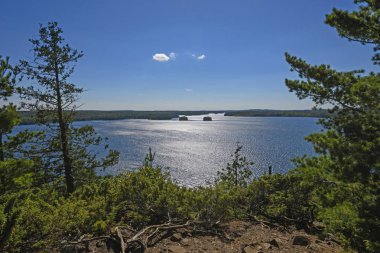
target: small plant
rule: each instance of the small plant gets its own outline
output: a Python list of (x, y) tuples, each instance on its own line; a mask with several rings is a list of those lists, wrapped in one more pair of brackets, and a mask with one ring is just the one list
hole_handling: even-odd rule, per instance
[(242, 147), (238, 142), (237, 145), (236, 149), (232, 155), (233, 159), (232, 163), (227, 163), (227, 167), (221, 171), (218, 171), (217, 175), (218, 175), (217, 181), (226, 181), (231, 183), (235, 186), (247, 186), (247, 185), (250, 180), (252, 176), (252, 172), (251, 167), (253, 164), (253, 162), (249, 161), (248, 162), (246, 157), (241, 155), (241, 151)]
[(153, 167), (153, 163), (155, 158), (156, 152), (152, 152), (152, 150), (150, 146), (149, 148), (148, 155), (147, 153), (144, 159), (143, 166), (144, 167)]

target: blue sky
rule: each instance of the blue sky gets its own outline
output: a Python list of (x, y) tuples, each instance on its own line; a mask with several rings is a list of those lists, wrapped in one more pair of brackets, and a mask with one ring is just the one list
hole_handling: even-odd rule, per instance
[(289, 93), (283, 79), (295, 77), (284, 60), (285, 51), (301, 57), (313, 64), (328, 63), (339, 70), (374, 69), (371, 62), (372, 49), (340, 38), (332, 28), (324, 24), (324, 16), (334, 7), (351, 9), (355, 7), (351, 0), (308, 0), (275, 1), (271, 0), (241, 0), (237, 1), (217, 0), (106, 0), (26, 1), (15, 0), (9, 1), (3, 0), (1, 4), (0, 27), (0, 55), (9, 56), (13, 62), (32, 58), (31, 45), (28, 39), (37, 35), (39, 24), (45, 24), (49, 21), (57, 21), (64, 31), (64, 37), (71, 46), (84, 51), (85, 56), (78, 62), (72, 81), (87, 90), (81, 97), (82, 109), (189, 110), (254, 109), (309, 109), (312, 105), (310, 101), (299, 101), (294, 94)]

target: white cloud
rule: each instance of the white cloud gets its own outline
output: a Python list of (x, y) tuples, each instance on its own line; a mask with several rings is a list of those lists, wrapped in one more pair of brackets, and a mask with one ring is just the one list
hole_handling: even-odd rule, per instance
[(175, 58), (176, 60), (177, 54), (173, 52), (172, 52), (169, 54), (170, 59), (174, 60)]
[(175, 60), (177, 56), (178, 55), (174, 52), (172, 52), (168, 54), (162, 53), (157, 53), (153, 55), (153, 60), (161, 62), (166, 62), (170, 60)]
[(170, 60), (170, 57), (163, 53), (158, 53), (154, 54), (152, 58), (153, 58), (153, 60), (161, 62), (165, 62)]
[(207, 57), (205, 56), (207, 55), (203, 54), (197, 56), (196, 54), (191, 54), (192, 57), (197, 59), (198, 60), (203, 60)]
[(194, 90), (187, 88), (184, 90), (187, 92), (192, 92)]
[(199, 56), (196, 58), (199, 60), (203, 60), (207, 57), (203, 54)]

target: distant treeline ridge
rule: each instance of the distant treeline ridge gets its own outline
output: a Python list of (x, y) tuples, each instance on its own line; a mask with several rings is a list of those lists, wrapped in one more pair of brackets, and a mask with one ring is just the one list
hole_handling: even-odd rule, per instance
[(231, 111), (227, 111), (224, 116), (231, 116), (252, 117), (267, 117), (265, 116), (272, 117), (309, 117), (324, 118), (328, 116), (329, 114), (328, 110), (269, 110), (253, 109), (253, 110)]
[[(329, 111), (325, 110), (267, 110), (253, 109), (255, 110), (227, 111), (135, 111), (129, 110), (117, 111), (83, 110), (77, 111), (75, 117), (75, 121), (105, 120), (139, 119), (160, 120), (168, 120), (179, 117), (179, 115), (200, 115), (212, 113), (225, 113), (225, 116), (233, 116), (256, 117), (260, 116), (281, 117), (316, 117), (320, 118), (327, 117)], [(26, 111), (20, 111), (22, 122), (22, 124), (35, 124), (34, 116), (35, 116), (34, 112)]]

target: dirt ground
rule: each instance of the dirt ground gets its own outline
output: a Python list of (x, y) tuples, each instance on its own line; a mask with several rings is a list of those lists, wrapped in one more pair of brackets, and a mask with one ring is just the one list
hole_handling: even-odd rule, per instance
[(186, 229), (181, 229), (176, 231), (171, 235), (159, 241), (147, 250), (148, 253), (167, 253), (171, 252), (182, 253), (190, 252), (195, 253), (208, 252), (213, 253), (217, 252), (234, 253), (248, 253), (271, 252), (327, 252), (343, 252), (342, 248), (337, 240), (330, 238), (320, 238), (316, 235), (309, 234), (302, 230), (298, 230), (289, 228), (277, 227), (270, 227), (264, 224), (253, 223), (241, 221), (234, 221), (221, 226), (223, 233), (208, 234), (196, 233)]
[[(163, 231), (153, 237), (145, 251), (142, 247), (134, 248), (128, 248), (125, 252), (142, 253), (214, 253), (218, 252), (227, 253), (255, 253), (278, 252), (304, 253), (305, 252), (344, 252), (338, 241), (330, 236), (324, 238), (320, 235), (308, 233), (301, 229), (297, 229), (292, 227), (284, 227), (270, 223), (258, 222), (235, 221), (219, 225), (212, 230), (202, 231), (202, 229), (189, 226), (173, 229)], [(67, 253), (120, 253), (121, 249), (120, 243), (115, 243), (115, 240), (89, 240), (89, 243), (77, 243), (54, 252)], [(131, 236), (126, 236), (126, 238), (131, 238)]]

